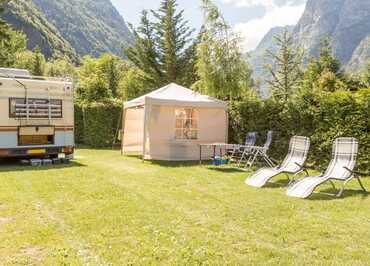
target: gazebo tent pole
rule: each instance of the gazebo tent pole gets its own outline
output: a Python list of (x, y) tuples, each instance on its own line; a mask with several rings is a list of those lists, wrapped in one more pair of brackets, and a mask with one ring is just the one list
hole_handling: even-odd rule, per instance
[(150, 107), (147, 103), (146, 99), (145, 101), (144, 108), (144, 119), (143, 136), (143, 146), (142, 159), (144, 162), (145, 158), (146, 147), (147, 131), (147, 123), (149, 107)]
[(225, 132), (226, 130), (225, 135), (225, 143), (229, 143), (228, 135), (229, 121), (229, 113), (227, 108), (225, 111), (225, 117), (226, 121)]
[(124, 136), (126, 117), (126, 110), (127, 109), (123, 108), (122, 115), (122, 121), (121, 138), (121, 155), (124, 155), (124, 137), (126, 136)]

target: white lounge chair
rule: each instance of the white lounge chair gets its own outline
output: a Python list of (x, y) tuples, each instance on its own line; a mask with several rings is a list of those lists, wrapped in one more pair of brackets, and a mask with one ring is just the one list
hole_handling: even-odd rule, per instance
[(248, 185), (256, 187), (262, 187), (272, 178), (284, 172), (290, 181), (291, 180), (288, 174), (296, 175), (302, 171), (302, 167), (306, 161), (310, 145), (310, 139), (306, 137), (300, 136), (295, 136), (290, 139), (289, 151), (286, 157), (280, 166), (272, 168), (263, 168), (259, 170), (246, 179), (245, 182)]
[(358, 150), (358, 141), (354, 138), (337, 138), (333, 144), (333, 148), (332, 159), (327, 169), (323, 174), (316, 176), (307, 176), (292, 185), (287, 191), (287, 195), (289, 196), (301, 198), (308, 198), (318, 186), (328, 181), (330, 182), (335, 189), (335, 186), (332, 180), (344, 181), (342, 188), (336, 195), (337, 197), (341, 196), (347, 183), (354, 178), (356, 178), (361, 186), (362, 190), (366, 192), (366, 190), (359, 177), (365, 174), (354, 172)]

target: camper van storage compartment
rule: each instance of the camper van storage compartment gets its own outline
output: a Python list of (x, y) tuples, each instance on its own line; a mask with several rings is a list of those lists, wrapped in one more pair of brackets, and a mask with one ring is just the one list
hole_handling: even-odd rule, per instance
[(18, 146), (22, 146), (43, 145), (50, 145), (54, 144), (54, 139), (55, 131), (54, 127), (42, 126), (28, 126), (24, 127), (19, 127), (18, 132)]

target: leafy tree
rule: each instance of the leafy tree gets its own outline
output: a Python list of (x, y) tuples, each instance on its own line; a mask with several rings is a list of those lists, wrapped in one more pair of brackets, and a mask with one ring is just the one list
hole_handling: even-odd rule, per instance
[(32, 51), (28, 50), (24, 50), (15, 54), (15, 62), (13, 66), (13, 67), (21, 69), (28, 69), (31, 73), (34, 66), (34, 54)]
[(6, 33), (8, 37), (5, 39), (0, 39), (0, 66), (5, 67), (12, 67), (16, 64), (17, 56), (18, 53), (21, 53), (26, 50), (26, 45), (27, 41), (25, 35), (22, 33), (14, 31), (10, 29), (8, 29), (10, 30)]
[(274, 39), (278, 48), (277, 53), (267, 49), (267, 54), (273, 61), (275, 65), (265, 65), (266, 69), (270, 72), (272, 78), (266, 82), (270, 85), (272, 90), (273, 96), (282, 101), (286, 103), (299, 84), (299, 81), (302, 75), (301, 69), (303, 57), (303, 50), (299, 46), (295, 45), (292, 34), (286, 29), (281, 35), (274, 36)]
[(197, 48), (197, 52), (196, 67), (199, 80), (192, 86), (197, 90), (224, 100), (234, 100), (239, 99), (250, 91), (252, 84), (251, 74), (252, 72), (247, 63), (243, 58), (240, 46), (241, 40), (230, 28), (213, 2), (209, 0), (202, 0), (202, 8), (204, 12), (204, 24), (201, 31)]
[(77, 72), (78, 77), (77, 92), (77, 96), (80, 101), (92, 102), (93, 101), (102, 101), (113, 98), (118, 98), (120, 90), (119, 86), (123, 71), (125, 69), (125, 65), (121, 59), (115, 56), (108, 54), (104, 54), (96, 59), (89, 56), (84, 57), (82, 61), (82, 65)]
[(125, 72), (120, 82), (119, 86), (121, 90), (120, 91), (120, 98), (125, 100), (126, 101), (130, 100), (145, 94), (149, 92), (149, 87), (145, 86), (146, 82), (144, 81), (149, 77), (147, 77), (145, 72), (144, 72), (140, 69), (136, 67), (129, 67)]
[[(26, 49), (26, 38), (24, 34), (17, 32), (12, 30), (6, 22), (0, 19), (0, 67), (10, 67), (14, 65), (15, 61), (15, 54)], [(6, 4), (9, 0), (0, 0), (0, 14), (5, 10)]]
[(193, 71), (195, 51), (191, 36), (193, 32), (187, 25), (189, 23), (183, 19), (183, 10), (177, 12), (177, 4), (176, 0), (162, 0), (160, 7), (157, 11), (151, 10), (155, 21), (150, 21), (148, 12), (143, 10), (140, 26), (136, 29), (132, 27), (135, 38), (135, 44), (124, 51), (131, 62), (145, 74), (145, 81), (152, 86), (158, 86), (173, 82), (189, 86), (194, 82), (194, 75), (188, 73)]
[(44, 76), (45, 66), (46, 61), (45, 58), (41, 52), (40, 48), (38, 47), (36, 47), (34, 51), (33, 66), (31, 70), (31, 73), (36, 76)]
[(68, 59), (64, 59), (58, 58), (60, 59), (53, 59), (46, 63), (45, 70), (45, 74), (46, 76), (55, 77), (74, 77), (76, 76), (76, 72), (75, 67)]
[(37, 47), (34, 52), (27, 50), (22, 51), (15, 54), (15, 57), (14, 64), (10, 66), (12, 67), (29, 70), (32, 75), (39, 76), (43, 76), (45, 72), (45, 66), (46, 62), (45, 58), (41, 52)]

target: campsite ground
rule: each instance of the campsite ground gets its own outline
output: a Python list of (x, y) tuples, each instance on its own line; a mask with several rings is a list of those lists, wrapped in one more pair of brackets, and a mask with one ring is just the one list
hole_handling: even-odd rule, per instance
[[(348, 190), (340, 200), (319, 193), (307, 201), (285, 197), (284, 188), (277, 185), (262, 189), (255, 189), (244, 185), (245, 172), (187, 163), (170, 163), (142, 162), (134, 157), (121, 157), (118, 151), (94, 150), (83, 149), (77, 151), (77, 160), (69, 166), (45, 168), (37, 168), (0, 165), (0, 265), (38, 264), (45, 265), (78, 265), (82, 264), (99, 265), (109, 264), (118, 265), (130, 264), (134, 265), (161, 264), (169, 265), (282, 264), (321, 264), (366, 265), (370, 260), (370, 195)], [(370, 189), (370, 178), (366, 178), (364, 183)], [(351, 182), (350, 189), (357, 189), (357, 183)], [(327, 185), (323, 190), (331, 188)]]

